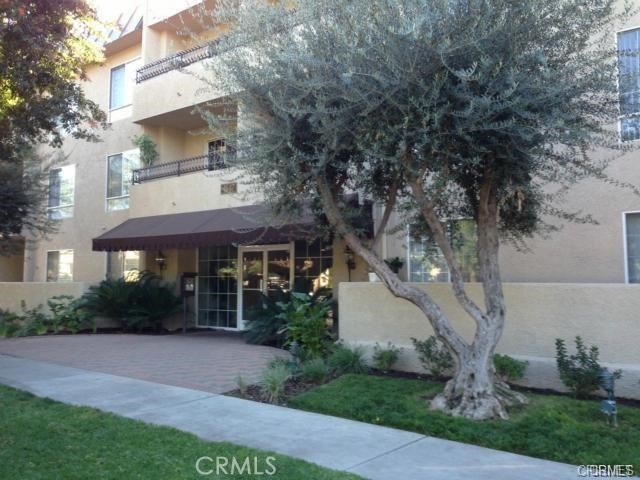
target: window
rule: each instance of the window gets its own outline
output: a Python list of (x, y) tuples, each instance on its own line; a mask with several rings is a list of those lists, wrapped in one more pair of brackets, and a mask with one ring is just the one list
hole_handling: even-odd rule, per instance
[(106, 277), (110, 279), (126, 278), (124, 279), (135, 281), (138, 277), (140, 266), (140, 252), (136, 251), (125, 251), (121, 252), (107, 252), (107, 268)]
[(114, 155), (108, 156), (107, 161), (107, 211), (115, 211), (129, 208), (129, 190), (132, 180), (133, 170), (139, 167), (139, 151), (136, 149)]
[(48, 217), (51, 219), (60, 219), (73, 217), (74, 192), (75, 174), (75, 166), (72, 165), (50, 170), (49, 175), (48, 210)]
[(640, 283), (640, 212), (630, 213), (625, 214), (625, 230), (626, 236), (625, 240), (626, 254), (626, 271), (628, 283)]
[(295, 242), (294, 279), (294, 291), (312, 294), (321, 288), (326, 287), (331, 288), (331, 272), (333, 265), (333, 247), (331, 242), (318, 239), (312, 242), (302, 240)]
[(110, 99), (109, 106), (110, 110), (118, 109), (126, 106), (131, 105), (133, 96), (133, 88), (135, 84), (135, 80), (136, 70), (140, 67), (141, 63), (140, 58), (111, 69), (110, 82)]
[(237, 298), (238, 286), (237, 281), (238, 273), (237, 269), (238, 253), (237, 247), (231, 246), (221, 246), (217, 247), (205, 247), (199, 249), (198, 257), (199, 261), (198, 270), (198, 313), (197, 322), (198, 326), (237, 328), (237, 308), (238, 302)]
[[(450, 282), (450, 274), (446, 260), (434, 240), (427, 235), (421, 236), (409, 232), (408, 239), (408, 269), (410, 282)], [(468, 219), (448, 221), (447, 231), (463, 275), (463, 280), (469, 282), (478, 281), (476, 247), (477, 239), (475, 221)]]
[(46, 282), (73, 282), (73, 266), (74, 250), (60, 250), (58, 251), (51, 251), (47, 252), (47, 264), (46, 269), (47, 273)]
[(631, 141), (640, 139), (640, 28), (618, 33), (619, 92), (620, 112), (620, 132), (622, 141)]
[(208, 146), (209, 166), (210, 169), (219, 169), (225, 167), (226, 159), (233, 155), (233, 149), (227, 145), (225, 138), (212, 141), (208, 142)]

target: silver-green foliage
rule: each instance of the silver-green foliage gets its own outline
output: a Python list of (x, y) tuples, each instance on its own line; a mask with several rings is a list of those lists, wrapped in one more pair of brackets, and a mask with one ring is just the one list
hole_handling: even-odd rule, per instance
[(329, 375), (329, 368), (324, 359), (320, 357), (316, 357), (306, 361), (301, 364), (299, 370), (299, 375), (302, 381), (306, 382), (319, 384), (324, 382)]
[(373, 350), (373, 363), (374, 367), (385, 372), (391, 370), (399, 358), (399, 355), (402, 349), (394, 346), (391, 342), (388, 342), (387, 347), (385, 348), (376, 343)]
[(260, 384), (264, 400), (270, 403), (276, 404), (280, 402), (283, 397), (285, 389), (285, 384), (290, 377), (291, 373), (287, 365), (281, 363), (272, 365), (266, 368), (263, 372)]
[(434, 336), (431, 336), (425, 340), (419, 340), (415, 338), (411, 338), (413, 345), (424, 368), (437, 378), (441, 378), (450, 373), (454, 365), (454, 361), (452, 356), (445, 345)]

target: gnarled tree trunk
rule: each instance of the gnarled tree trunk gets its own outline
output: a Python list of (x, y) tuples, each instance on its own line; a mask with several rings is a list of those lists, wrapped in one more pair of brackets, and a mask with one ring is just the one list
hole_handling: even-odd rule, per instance
[(326, 215), (332, 225), (353, 251), (366, 261), (395, 296), (406, 299), (418, 307), (427, 317), (438, 339), (446, 345), (454, 358), (456, 364), (455, 375), (447, 383), (443, 391), (431, 403), (431, 408), (453, 415), (480, 420), (500, 418), (508, 419), (506, 407), (512, 403), (525, 401), (524, 397), (510, 391), (507, 385), (496, 381), (493, 359), (494, 352), (503, 330), (505, 311), (498, 261), (498, 205), (491, 199), (490, 180), (487, 181), (487, 191), (481, 194), (478, 218), (478, 250), (479, 272), (482, 277), (486, 311), (478, 307), (466, 294), (460, 270), (451, 247), (433, 206), (425, 196), (418, 182), (411, 184), (412, 190), (422, 207), (422, 212), (434, 238), (444, 255), (451, 271), (453, 292), (458, 302), (476, 324), (476, 332), (472, 343), (468, 343), (453, 327), (451, 322), (430, 295), (425, 291), (404, 283), (399, 278), (383, 261), (354, 234), (345, 221), (326, 179), (317, 176), (317, 182)]

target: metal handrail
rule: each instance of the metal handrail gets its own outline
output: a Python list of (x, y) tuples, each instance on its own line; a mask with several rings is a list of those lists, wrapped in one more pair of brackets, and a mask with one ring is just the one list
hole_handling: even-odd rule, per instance
[(181, 175), (201, 171), (209, 171), (218, 170), (226, 168), (223, 156), (213, 153), (210, 154), (192, 157), (176, 161), (143, 167), (133, 171), (132, 178), (132, 183), (136, 184), (155, 179)]
[(213, 56), (213, 46), (216, 42), (212, 41), (204, 44), (198, 45), (144, 65), (136, 71), (136, 83), (140, 83), (151, 78), (155, 77), (173, 70), (176, 70)]

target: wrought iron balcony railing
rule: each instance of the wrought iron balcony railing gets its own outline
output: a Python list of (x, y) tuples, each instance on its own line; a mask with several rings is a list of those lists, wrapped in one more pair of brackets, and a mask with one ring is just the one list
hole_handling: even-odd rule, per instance
[(213, 46), (216, 42), (209, 42), (174, 54), (169, 56), (147, 64), (143, 66), (136, 71), (136, 83), (140, 83), (151, 78), (155, 77), (173, 70), (176, 70), (213, 56)]
[(134, 184), (156, 179), (175, 176), (201, 171), (208, 171), (219, 170), (225, 168), (224, 158), (220, 155), (216, 154), (209, 154), (180, 160), (172, 162), (154, 165), (137, 169), (133, 171), (132, 180)]

